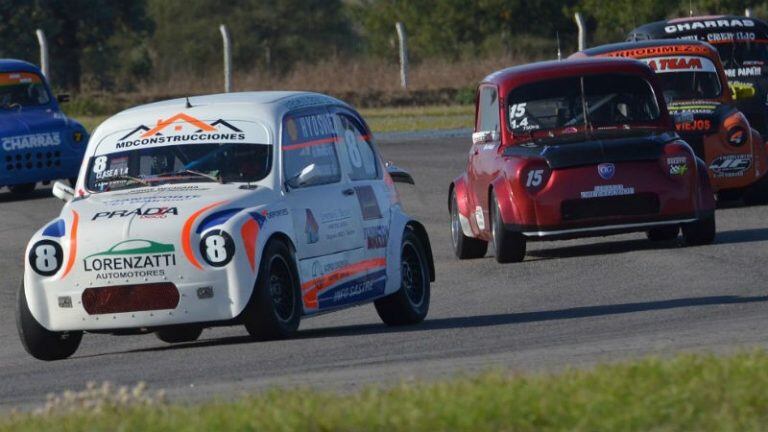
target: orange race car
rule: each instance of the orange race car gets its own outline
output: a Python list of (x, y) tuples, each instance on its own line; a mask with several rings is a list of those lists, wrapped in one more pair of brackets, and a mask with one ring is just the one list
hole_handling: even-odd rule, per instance
[(705, 160), (713, 189), (721, 199), (742, 199), (749, 204), (768, 202), (768, 158), (765, 144), (759, 132), (752, 128), (744, 114), (735, 107), (734, 100), (717, 50), (706, 42), (688, 40), (651, 40), (639, 42), (629, 42), (605, 45), (578, 52), (570, 57), (613, 57), (638, 59), (651, 67), (657, 74), (670, 112), (674, 117), (678, 134), (692, 147), (697, 156)]

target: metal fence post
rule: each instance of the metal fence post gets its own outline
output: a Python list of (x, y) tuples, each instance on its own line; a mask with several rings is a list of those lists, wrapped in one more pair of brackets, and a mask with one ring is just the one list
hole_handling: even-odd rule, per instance
[(744, 12), (744, 15), (747, 17), (751, 17), (751, 10), (750, 8), (746, 8)]
[(586, 27), (584, 19), (581, 13), (577, 12), (574, 15), (574, 16), (578, 29), (578, 50), (581, 51), (586, 49)]
[(36, 33), (40, 48), (40, 65), (42, 73), (49, 82), (50, 84), (49, 63), (49, 54), (47, 42), (45, 35), (42, 29), (37, 29)]
[(223, 51), (224, 73), (224, 91), (227, 93), (231, 92), (231, 49), (230, 36), (227, 28), (224, 24), (220, 24), (220, 31), (222, 36), (223, 44)]
[(404, 89), (408, 89), (408, 59), (407, 40), (407, 36), (405, 28), (403, 22), (396, 22), (396, 30), (398, 35), (399, 41), (400, 72), (401, 85)]

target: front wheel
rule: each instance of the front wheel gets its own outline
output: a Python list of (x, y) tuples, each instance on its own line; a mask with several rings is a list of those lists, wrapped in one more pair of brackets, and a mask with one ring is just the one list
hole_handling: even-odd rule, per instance
[(452, 243), (455, 255), (459, 259), (466, 259), (481, 258), (486, 254), (488, 246), (488, 242), (480, 239), (466, 236), (462, 230), (455, 189), (451, 193), (451, 225)]
[(202, 326), (194, 325), (179, 325), (161, 329), (156, 332), (157, 339), (167, 343), (180, 343), (196, 341), (200, 336), (203, 330)]
[(408, 229), (404, 233), (401, 251), (401, 288), (394, 293), (375, 301), (374, 303), (377, 313), (385, 324), (392, 326), (415, 324), (424, 320), (428, 312), (430, 299), (430, 272), (426, 254), (422, 243), (412, 230)]
[(489, 209), (491, 213), (491, 230), (496, 261), (500, 263), (507, 263), (523, 261), (526, 251), (527, 242), (525, 236), (521, 233), (507, 230), (504, 225), (496, 196), (493, 194), (489, 203)]
[(257, 281), (249, 303), (246, 307), (243, 318), (245, 327), (251, 336), (257, 340), (274, 340), (287, 338), (294, 334), (299, 325), (302, 311), (298, 273), (291, 250), (283, 241), (273, 240), (263, 250)]
[(35, 190), (36, 184), (34, 183), (26, 183), (24, 184), (20, 184), (9, 186), (9, 190), (13, 195), (22, 196), (27, 195), (31, 193)]
[(65, 359), (74, 354), (80, 345), (83, 333), (74, 331), (68, 332), (52, 332), (40, 325), (31, 313), (27, 302), (23, 282), (17, 292), (16, 324), (23, 347), (30, 355), (39, 360), (50, 361)]
[(711, 244), (714, 240), (716, 233), (716, 226), (714, 213), (710, 216), (704, 217), (696, 221), (682, 225), (682, 229), (684, 240), (687, 245), (702, 245)]

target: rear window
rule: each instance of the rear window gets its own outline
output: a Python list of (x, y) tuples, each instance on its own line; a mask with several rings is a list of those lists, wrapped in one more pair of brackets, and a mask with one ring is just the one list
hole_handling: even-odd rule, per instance
[(597, 75), (577, 76), (541, 81), (519, 87), (510, 92), (508, 99), (508, 126), (515, 133), (568, 128), (581, 126), (587, 124), (594, 126), (617, 126), (656, 121), (660, 115), (660, 110), (651, 86), (644, 78), (634, 75), (612, 74), (601, 74)]

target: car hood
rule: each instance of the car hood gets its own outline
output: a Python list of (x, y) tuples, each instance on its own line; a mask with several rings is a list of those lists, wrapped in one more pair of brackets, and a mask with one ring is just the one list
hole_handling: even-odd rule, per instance
[(188, 239), (206, 229), (223, 224), (245, 208), (258, 207), (274, 200), (274, 193), (268, 189), (241, 189), (236, 185), (228, 184), (200, 183), (198, 184), (172, 185), (97, 194), (71, 202), (64, 211), (65, 217), (77, 215), (78, 243), (78, 256), (84, 256), (105, 251), (117, 244), (129, 240), (143, 240), (178, 247), (183, 236)]
[(70, 120), (60, 112), (49, 109), (36, 109), (32, 110), (0, 110), (0, 137), (7, 137), (57, 131), (67, 128), (70, 124)]

